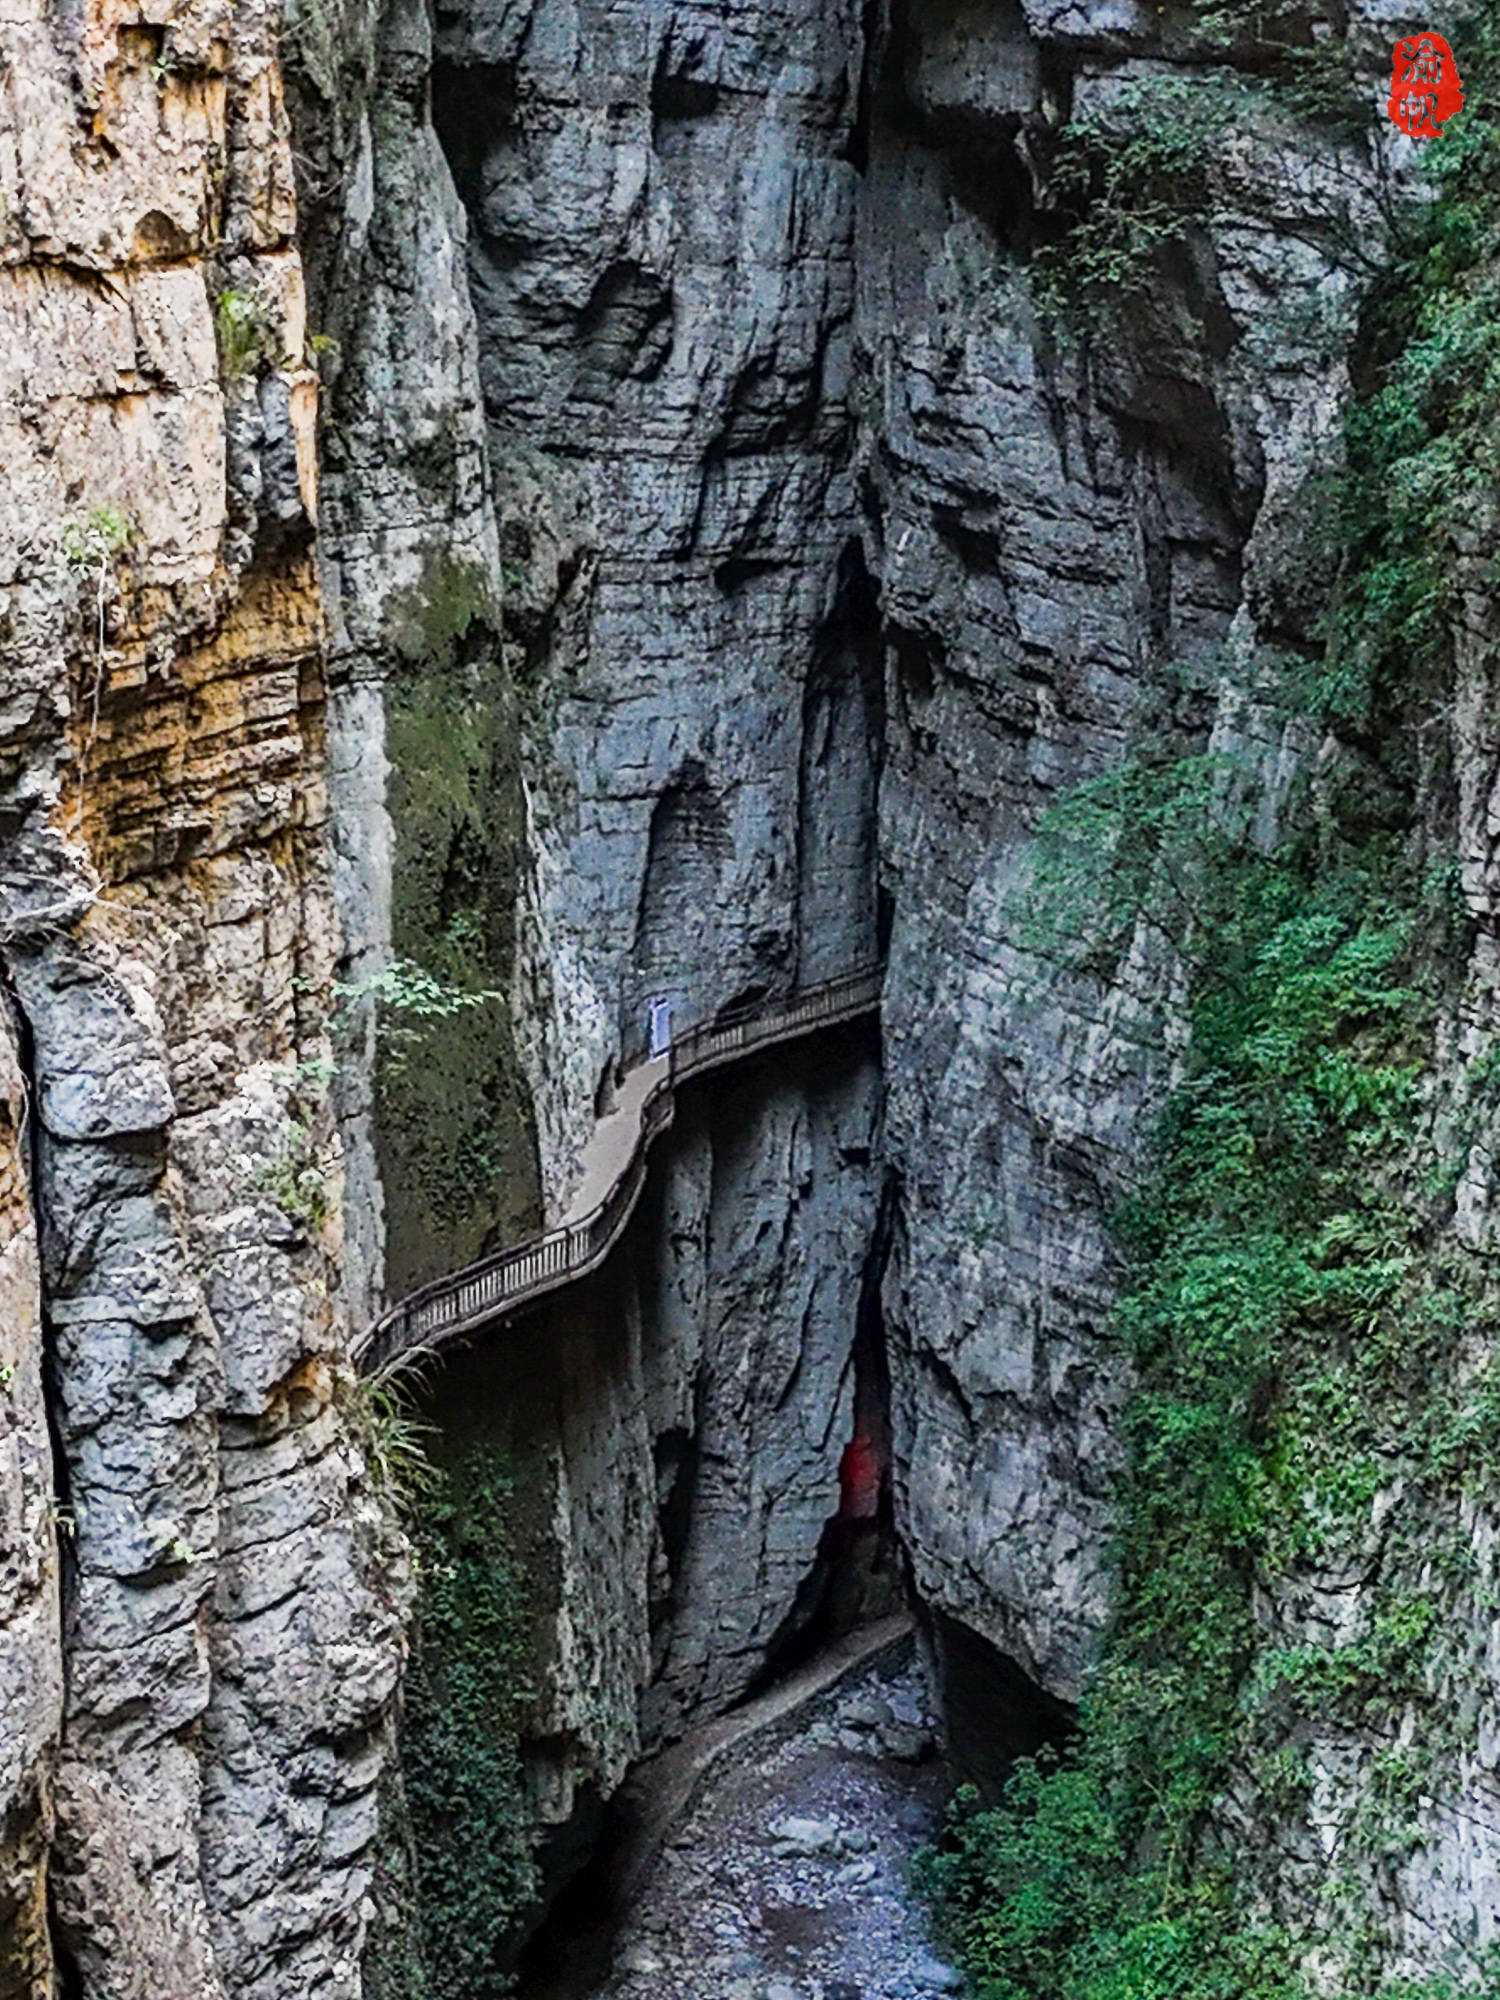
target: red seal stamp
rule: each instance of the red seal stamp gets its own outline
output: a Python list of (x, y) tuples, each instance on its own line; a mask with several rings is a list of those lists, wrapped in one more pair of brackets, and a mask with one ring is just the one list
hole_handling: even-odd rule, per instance
[(1444, 121), (1462, 109), (1464, 89), (1447, 39), (1435, 32), (1425, 31), (1405, 38), (1395, 44), (1388, 114), (1399, 130), (1414, 139), (1435, 137)]

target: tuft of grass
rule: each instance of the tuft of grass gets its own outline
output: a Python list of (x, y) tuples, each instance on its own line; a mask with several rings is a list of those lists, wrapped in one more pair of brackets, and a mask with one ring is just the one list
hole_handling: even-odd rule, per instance
[(269, 325), (263, 300), (253, 290), (225, 287), (214, 298), (214, 322), (219, 353), (221, 377), (226, 385), (236, 383), (257, 369), (268, 354), (270, 339)]
[(69, 522), (63, 529), (62, 542), (64, 556), (70, 567), (76, 571), (93, 575), (127, 550), (136, 538), (136, 525), (132, 517), (118, 506), (101, 505), (86, 516)]
[(326, 1164), (316, 1156), (308, 1127), (296, 1120), (290, 1120), (279, 1138), (274, 1154), (257, 1169), (252, 1183), (257, 1192), (268, 1195), (285, 1214), (314, 1236), (323, 1228), (331, 1209)]

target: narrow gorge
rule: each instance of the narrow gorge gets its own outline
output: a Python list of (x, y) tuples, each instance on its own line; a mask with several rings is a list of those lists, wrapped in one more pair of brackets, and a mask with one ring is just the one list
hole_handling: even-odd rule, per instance
[[(1500, 20), (1487, 0), (1421, 17), (1363, 0), (11, 0), (0, 43), (0, 1349), (0, 2000), (883, 2000), (951, 1989), (985, 2000), (1492, 2000), (1500, 1986), (1500, 1369), (1495, 1272), (1500, 744)], [(787, 1917), (774, 1967), (735, 1927), (757, 1897), (758, 1840), (795, 1887), (836, 1878), (859, 1910), (837, 1978)], [(1426, 140), (1398, 130), (1391, 45), (1425, 32), (1461, 74), (1465, 108)], [(543, 1241), (563, 1260), (501, 1300), (501, 1254)], [(674, 1959), (703, 1913), (704, 1985)]]

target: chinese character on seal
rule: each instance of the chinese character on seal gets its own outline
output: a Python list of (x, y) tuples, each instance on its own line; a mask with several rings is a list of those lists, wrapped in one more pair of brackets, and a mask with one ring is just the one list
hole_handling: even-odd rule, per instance
[(1463, 107), (1463, 86), (1447, 39), (1435, 32), (1425, 31), (1405, 38), (1395, 44), (1388, 114), (1399, 129), (1414, 140), (1435, 137), (1444, 121)]

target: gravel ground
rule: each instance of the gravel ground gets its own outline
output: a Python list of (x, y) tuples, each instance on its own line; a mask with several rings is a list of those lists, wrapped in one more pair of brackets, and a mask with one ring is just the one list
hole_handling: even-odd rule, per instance
[(577, 2000), (921, 2000), (961, 1990), (961, 1981), (926, 1941), (921, 1910), (905, 1882), (911, 1851), (934, 1830), (948, 1788), (917, 1670), (872, 1669), (812, 1707), (793, 1732), (775, 1747), (717, 1776), (670, 1844), (615, 1944), (612, 1976)]

